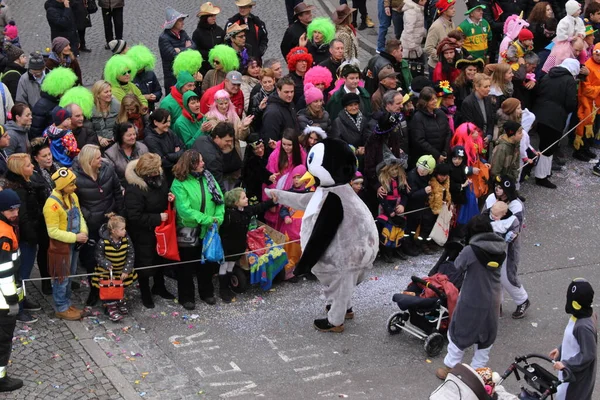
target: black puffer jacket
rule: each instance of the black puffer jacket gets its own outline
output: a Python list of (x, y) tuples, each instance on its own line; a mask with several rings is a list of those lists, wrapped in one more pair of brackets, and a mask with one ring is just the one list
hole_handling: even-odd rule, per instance
[(549, 73), (542, 78), (538, 85), (536, 100), (532, 111), (536, 116), (536, 122), (542, 124), (560, 129), (565, 126), (567, 120), (568, 114), (577, 110), (577, 82), (566, 68), (557, 66), (550, 69)]
[(111, 212), (121, 215), (125, 211), (123, 207), (124, 203), (122, 189), (119, 180), (113, 167), (107, 162), (103, 160), (98, 175), (98, 179), (95, 181), (82, 170), (78, 162), (73, 162), (73, 171), (77, 178), (77, 188), (76, 193), (79, 199), (82, 213), (88, 227), (89, 232), (97, 232), (106, 220), (105, 215)]
[(215, 46), (224, 43), (225, 31), (219, 26), (216, 23), (211, 25), (203, 21), (202, 16), (196, 28), (193, 33), (192, 38), (197, 50), (202, 54), (203, 61), (200, 72), (204, 75), (212, 68), (208, 61), (209, 57), (209, 51)]
[(98, 6), (101, 8), (111, 9), (114, 8), (123, 8), (124, 6), (124, 0), (98, 0)]
[(240, 25), (247, 25), (248, 27), (246, 34), (246, 44), (250, 46), (249, 55), (253, 56), (261, 60), (268, 47), (268, 34), (265, 23), (253, 14), (249, 14), (247, 18), (242, 17), (239, 13), (228, 19), (225, 29), (236, 22)]
[(47, 93), (42, 91), (40, 100), (35, 104), (32, 110), (33, 119), (31, 127), (29, 131), (29, 138), (31, 139), (42, 136), (44, 130), (53, 123), (51, 114), (53, 109), (58, 106), (59, 98), (52, 96)]
[(165, 179), (162, 185), (158, 188), (150, 186), (134, 171), (138, 161), (135, 160), (128, 164), (125, 174), (125, 178), (127, 182), (125, 194), (125, 206), (127, 210), (127, 229), (130, 236), (134, 238), (135, 258), (135, 265), (138, 267), (150, 265), (154, 263), (156, 252), (156, 237), (153, 230), (161, 224), (161, 219), (160, 214), (166, 211), (168, 206), (167, 198), (169, 191), (169, 185)]
[(297, 20), (288, 27), (284, 34), (282, 41), (280, 45), (280, 49), (284, 59), (285, 59), (292, 48), (298, 46), (300, 37), (307, 31), (307, 26), (303, 24), (298, 20)]
[(55, 0), (47, 0), (44, 6), (46, 11), (46, 16), (51, 32), (51, 41), (57, 37), (63, 37), (68, 39), (74, 53), (77, 54), (79, 45), (79, 38), (77, 30), (77, 25), (72, 10)]
[(185, 42), (192, 40), (185, 30), (179, 31), (179, 38), (169, 29), (165, 29), (159, 37), (158, 43), (162, 64), (164, 76), (164, 86), (167, 91), (176, 83), (176, 78), (173, 74), (172, 69), (173, 62), (178, 53), (175, 49), (176, 47), (182, 51), (186, 50)]
[(219, 231), (223, 247), (224, 254), (234, 254), (234, 256), (229, 256), (225, 257), (225, 261), (237, 261), (242, 257), (238, 254), (245, 252), (247, 245), (247, 233), (250, 222), (253, 216), (261, 214), (276, 204), (271, 200), (268, 201), (251, 206), (247, 206), (242, 211), (237, 208), (226, 208), (223, 222)]
[(308, 108), (304, 108), (297, 112), (300, 129), (302, 133), (307, 126), (317, 126), (324, 130), (327, 134), (332, 129), (332, 125), (331, 120), (327, 111), (323, 109), (323, 117), (319, 119), (315, 118), (308, 114)]
[(407, 204), (406, 211), (419, 209), (425, 207), (428, 202), (428, 195), (424, 189), (429, 185), (429, 180), (431, 177), (431, 175), (421, 176), (418, 173), (416, 167), (407, 174), (407, 182), (410, 188), (408, 195), (409, 199)]
[(27, 69), (16, 63), (12, 62), (7, 64), (4, 70), (4, 75), (2, 81), (7, 87), (13, 99), (16, 99), (17, 88), (21, 75), (27, 72)]
[(449, 154), (449, 145), (452, 134), (447, 118), (443, 111), (436, 108), (432, 114), (422, 110), (417, 110), (409, 125), (409, 144), (411, 160), (409, 161), (409, 165), (415, 165), (416, 161), (423, 155), (432, 155), (437, 161), (443, 151)]
[(2, 187), (5, 189), (11, 189), (15, 191), (21, 200), (21, 205), (19, 208), (19, 241), (24, 242), (30, 245), (36, 245), (38, 242), (36, 229), (43, 218), (42, 211), (42, 206), (39, 205), (40, 192), (43, 192), (43, 187), (33, 181), (27, 182), (22, 176), (15, 174), (8, 170), (4, 178), (2, 179), (3, 183)]
[(312, 55), (313, 59), (313, 65), (318, 65), (323, 62), (327, 60), (330, 56), (329, 50), (330, 46), (329, 44), (323, 44), (317, 45), (311, 40), (309, 40), (306, 45), (308, 52)]
[[(172, 168), (186, 149), (182, 141), (170, 130), (163, 134), (158, 134), (149, 124), (145, 130), (144, 144), (148, 147), (149, 152), (157, 154), (162, 158), (162, 167), (169, 184), (172, 183), (173, 177), (172, 172)], [(175, 151), (176, 147), (178, 147), (180, 151)]]
[(261, 138), (266, 142), (272, 139), (272, 140), (277, 141), (281, 139), (283, 132), (286, 128), (291, 128), (299, 131), (299, 126), (295, 108), (293, 103), (287, 103), (280, 98), (277, 92), (272, 93), (267, 100), (267, 105), (262, 118), (263, 124), (261, 134)]
[(156, 100), (152, 101), (148, 100), (148, 107), (152, 112), (155, 108), (155, 104), (159, 103), (162, 96), (162, 88), (158, 79), (154, 71), (150, 70), (145, 70), (138, 73), (133, 81), (133, 82), (140, 90), (143, 95), (152, 94), (156, 95)]
[(251, 199), (255, 198), (256, 201), (261, 201), (262, 197), (262, 184), (270, 185), (271, 183), (269, 179), (272, 174), (266, 167), (268, 162), (268, 157), (265, 155), (261, 158), (255, 155), (250, 146), (249, 145), (246, 149), (242, 171), (242, 184), (246, 191), (247, 197)]
[(87, 144), (91, 144), (95, 145), (100, 146), (99, 142), (98, 137), (92, 128), (90, 121), (85, 121), (83, 126), (79, 128), (72, 130), (77, 142), (78, 148), (80, 149)]

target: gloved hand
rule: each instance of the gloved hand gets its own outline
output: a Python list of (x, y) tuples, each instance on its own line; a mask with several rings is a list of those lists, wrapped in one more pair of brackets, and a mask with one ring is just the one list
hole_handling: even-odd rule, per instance
[(19, 312), (19, 304), (17, 303), (15, 304), (10, 304), (9, 307), (9, 311), (8, 315), (9, 317), (16, 316)]
[(573, 148), (574, 146), (575, 150), (579, 150), (582, 145), (584, 144), (581, 136), (576, 135), (573, 144)]

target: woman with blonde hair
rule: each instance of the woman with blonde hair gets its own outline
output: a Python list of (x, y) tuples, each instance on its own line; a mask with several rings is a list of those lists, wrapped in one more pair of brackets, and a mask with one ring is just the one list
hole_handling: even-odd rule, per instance
[(508, 98), (513, 97), (514, 89), (512, 81), (514, 73), (509, 63), (500, 63), (498, 64), (490, 64), (486, 66), (486, 73), (491, 76), (491, 83), (489, 96), (494, 107), (495, 112), (499, 109), (503, 101)]
[(117, 123), (123, 123), (130, 122), (135, 128), (137, 140), (143, 140), (145, 127), (148, 125), (148, 116), (142, 112), (144, 107), (136, 96), (131, 94), (127, 94), (122, 98), (119, 112), (117, 116)]
[(98, 137), (102, 149), (104, 149), (114, 142), (113, 132), (113, 128), (116, 122), (120, 109), (120, 102), (112, 96), (112, 88), (110, 83), (101, 79), (93, 84), (92, 88), (92, 92), (94, 100), (94, 105), (91, 120), (94, 131)]

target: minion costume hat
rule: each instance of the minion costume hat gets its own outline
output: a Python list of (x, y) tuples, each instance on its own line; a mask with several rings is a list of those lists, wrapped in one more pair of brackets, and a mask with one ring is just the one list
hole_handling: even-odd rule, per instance
[(434, 171), (436, 166), (436, 162), (432, 155), (422, 155), (418, 160), (416, 164), (417, 168), (421, 168), (427, 170), (430, 174)]
[(75, 73), (70, 68), (62, 67), (57, 67), (49, 72), (44, 79), (41, 86), (42, 91), (54, 97), (60, 97), (68, 90), (74, 86), (78, 79)]
[(178, 54), (175, 58), (173, 64), (172, 70), (174, 75), (178, 76), (181, 71), (187, 71), (192, 75), (196, 74), (199, 70), (203, 62), (203, 58), (200, 52), (196, 50), (187, 50)]
[[(147, 70), (154, 70), (156, 58), (152, 52), (145, 46), (141, 44), (132, 46), (127, 53), (127, 56), (134, 62), (136, 71)], [(179, 54), (186, 53), (184, 52)]]
[(56, 190), (60, 191), (72, 183), (76, 181), (76, 175), (69, 169), (62, 167), (57, 170), (52, 176), (52, 180), (55, 182), (55, 186)]
[(307, 27), (307, 37), (309, 40), (313, 40), (314, 31), (319, 32), (323, 35), (323, 39), (322, 44), (329, 44), (335, 37), (335, 26), (329, 17), (323, 17), (313, 19), (311, 23)]
[(106, 62), (104, 70), (104, 79), (114, 86), (119, 86), (118, 76), (122, 76), (125, 72), (130, 72), (130, 83), (134, 78), (137, 72), (136, 65), (129, 56), (123, 55), (114, 55)]
[(222, 44), (215, 46), (209, 51), (209, 62), (214, 69), (215, 65), (215, 59), (218, 59), (218, 62), (223, 66), (223, 70), (225, 73), (239, 69), (239, 59), (236, 52), (232, 47)]
[(84, 117), (91, 118), (94, 105), (94, 100), (92, 92), (88, 89), (82, 86), (76, 86), (66, 91), (64, 95), (60, 98), (59, 106), (64, 108), (71, 104), (75, 104), (79, 106), (82, 110)]
[(594, 291), (590, 283), (586, 280), (582, 278), (575, 278), (570, 284), (567, 291), (565, 310), (567, 314), (571, 314), (577, 318), (587, 318), (592, 316), (593, 312), (592, 304), (594, 297)]

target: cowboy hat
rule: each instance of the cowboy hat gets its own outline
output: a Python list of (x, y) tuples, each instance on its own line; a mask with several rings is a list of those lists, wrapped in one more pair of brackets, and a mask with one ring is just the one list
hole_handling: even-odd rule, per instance
[(240, 25), (236, 22), (237, 23), (231, 24), (228, 28), (227, 26), (226, 35), (228, 37), (232, 37), (236, 35), (240, 32), (244, 31), (248, 29), (248, 25), (244, 24)]
[(221, 9), (220, 8), (215, 6), (210, 2), (206, 2), (201, 5), (200, 10), (197, 14), (197, 18), (205, 15), (216, 15), (220, 13)]
[(236, 0), (235, 2), (236, 6), (241, 7), (252, 6), (256, 5), (256, 2), (252, 0)]
[(162, 27), (165, 29), (171, 29), (179, 19), (183, 18), (187, 18), (189, 15), (181, 13), (170, 7), (166, 7), (166, 20)]
[(337, 7), (331, 18), (332, 20), (335, 24), (339, 24), (343, 22), (348, 16), (353, 15), (351, 14), (357, 10), (354, 8), (350, 8), (347, 4), (343, 4), (343, 5)]
[(314, 10), (315, 8), (316, 7), (312, 5), (308, 5), (303, 2), (299, 2), (294, 8), (294, 16), (296, 16), (302, 13)]

